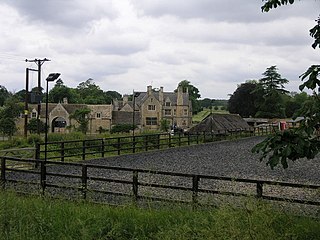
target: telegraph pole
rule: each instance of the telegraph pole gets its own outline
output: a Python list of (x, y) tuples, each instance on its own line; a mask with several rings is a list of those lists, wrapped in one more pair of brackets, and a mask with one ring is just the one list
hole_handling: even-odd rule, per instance
[(43, 59), (39, 59), (29, 60), (27, 59), (24, 61), (29, 62), (33, 62), (37, 64), (38, 68), (38, 86), (37, 90), (38, 98), (38, 107), (37, 112), (38, 110), (37, 119), (37, 132), (40, 136), (40, 120), (41, 102), (41, 97), (40, 99), (41, 93), (41, 67), (46, 61), (50, 61), (49, 59), (45, 58)]

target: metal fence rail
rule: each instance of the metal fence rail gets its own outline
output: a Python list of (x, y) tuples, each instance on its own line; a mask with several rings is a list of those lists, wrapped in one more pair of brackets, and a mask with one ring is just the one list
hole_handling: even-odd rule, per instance
[[(67, 198), (82, 199), (90, 201), (111, 202), (118, 204), (122, 201), (138, 203), (144, 200), (185, 203), (190, 204), (194, 207), (201, 205), (212, 205), (213, 199), (227, 197), (253, 197), (261, 199), (310, 205), (320, 206), (320, 185), (305, 184), (252, 179), (234, 178), (172, 172), (106, 166), (89, 164), (73, 163), (66, 163), (54, 161), (46, 161), (30, 159), (22, 159), (5, 156), (1, 158), (1, 172), (0, 181), (2, 190), (12, 189), (18, 192), (30, 194), (41, 194), (53, 196), (64, 196)], [(37, 169), (17, 169), (10, 167), (9, 162), (25, 162), (37, 164), (41, 167)], [(278, 189), (276, 194), (273, 192)]]

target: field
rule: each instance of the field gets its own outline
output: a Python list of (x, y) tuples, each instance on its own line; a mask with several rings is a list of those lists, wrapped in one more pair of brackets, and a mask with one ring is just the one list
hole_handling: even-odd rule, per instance
[(181, 207), (156, 209), (149, 208), (139, 209), (132, 206), (117, 207), (79, 202), (71, 202), (35, 197), (28, 197), (18, 196), (9, 192), (0, 192), (0, 239), (12, 239), (17, 240), (36, 239), (128, 239), (258, 239), (320, 239), (320, 223), (319, 219), (289, 215), (273, 209), (271, 205), (253, 200), (245, 200), (240, 207), (222, 206), (216, 209), (201, 209), (194, 211)]
[(213, 114), (228, 114), (229, 112), (225, 110), (221, 110), (221, 105), (218, 110), (212, 109), (212, 110), (208, 108), (203, 109), (202, 111), (194, 115), (193, 115), (192, 119), (193, 123), (198, 123), (200, 122), (209, 115), (210, 115), (211, 111)]

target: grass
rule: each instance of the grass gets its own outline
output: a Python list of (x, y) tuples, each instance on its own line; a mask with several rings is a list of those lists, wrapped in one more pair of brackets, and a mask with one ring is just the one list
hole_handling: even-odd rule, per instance
[(12, 239), (16, 240), (23, 239), (111, 239), (186, 239), (264, 239), (320, 239), (320, 223), (319, 219), (289, 215), (275, 210), (270, 205), (252, 200), (244, 201), (243, 206), (236, 208), (229, 206), (223, 206), (219, 208), (203, 210), (192, 211), (184, 207), (153, 209), (140, 209), (132, 206), (118, 207), (113, 207), (105, 205), (98, 205), (82, 202), (72, 202), (36, 197), (22, 197), (9, 192), (0, 192), (0, 239)]

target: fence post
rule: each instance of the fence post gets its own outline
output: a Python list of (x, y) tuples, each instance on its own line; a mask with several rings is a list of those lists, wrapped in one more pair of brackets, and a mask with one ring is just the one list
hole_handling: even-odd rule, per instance
[(36, 159), (35, 168), (38, 168), (39, 164), (40, 156), (40, 144), (38, 143), (36, 143), (35, 158)]
[(122, 154), (121, 153), (121, 150), (120, 137), (118, 137), (117, 141), (118, 155)]
[(85, 160), (86, 148), (86, 140), (83, 140), (82, 149), (82, 160)]
[(188, 141), (188, 145), (190, 145), (190, 134), (188, 134), (187, 137)]
[(135, 170), (133, 172), (133, 189), (132, 187), (133, 193), (133, 197), (134, 197), (133, 199), (136, 204), (138, 200), (138, 172), (139, 171)]
[(136, 149), (136, 138), (134, 135), (132, 139), (133, 148), (132, 149), (133, 153), (135, 153)]
[(199, 133), (197, 131), (196, 136), (196, 143), (199, 144)]
[(105, 143), (104, 139), (101, 139), (101, 157), (104, 158), (105, 150)]
[(171, 148), (171, 133), (168, 133), (168, 147)]
[(82, 182), (82, 188), (81, 188), (83, 199), (86, 200), (87, 196), (87, 167), (84, 163), (82, 166), (82, 174), (81, 178)]
[(145, 135), (145, 151), (148, 151), (148, 135)]
[(206, 141), (206, 135), (204, 130), (203, 135), (203, 143), (207, 142)]
[(1, 159), (1, 171), (0, 186), (3, 191), (5, 189), (6, 175), (5, 177), (6, 171), (6, 159), (7, 158), (3, 157)]
[(45, 161), (41, 161), (40, 172), (40, 182), (42, 193), (43, 196), (45, 194), (46, 182), (46, 165)]
[(179, 136), (178, 140), (179, 138), (178, 145), (179, 146), (181, 146), (181, 134), (180, 131), (178, 136)]
[(61, 158), (61, 162), (64, 162), (65, 151), (65, 147), (64, 142), (61, 142), (61, 152), (60, 150)]
[(196, 208), (198, 204), (198, 194), (199, 180), (199, 176), (197, 175), (193, 175), (192, 180), (192, 208), (195, 209), (196, 209)]
[(158, 134), (157, 137), (157, 148), (160, 149), (160, 134)]
[(263, 183), (258, 181), (257, 184), (257, 198), (262, 198), (263, 194)]

